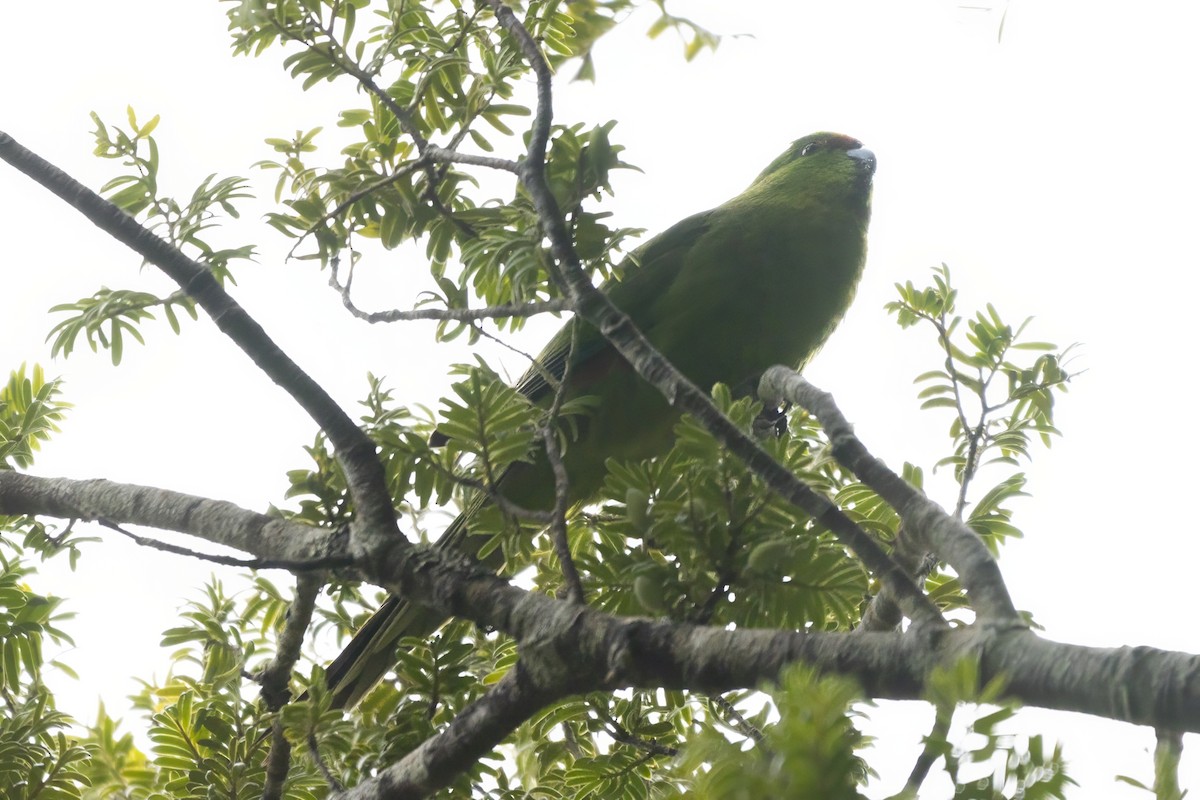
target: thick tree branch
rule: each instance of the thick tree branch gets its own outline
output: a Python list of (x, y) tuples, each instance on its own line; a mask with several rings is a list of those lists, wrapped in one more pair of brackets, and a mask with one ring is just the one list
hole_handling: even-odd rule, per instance
[(926, 543), (931, 551), (954, 568), (979, 618), (984, 621), (1023, 625), (1012, 601), (997, 564), (981, 540), (959, 520), (951, 516), (869, 453), (829, 395), (813, 386), (793, 370), (777, 366), (766, 371), (760, 384), (760, 395), (769, 401), (787, 400), (809, 410), (819, 420), (830, 439), (835, 457), (900, 513), (907, 535)]
[(244, 509), (231, 503), (157, 488), (117, 483), (101, 479), (83, 480), (38, 477), (9, 471), (0, 471), (0, 514), (46, 515), (65, 519), (104, 520), (121, 524), (139, 525), (187, 534), (262, 558), (296, 565), (348, 557), (347, 544), (338, 532), (296, 523)]
[(237, 344), (267, 376), (287, 392), (327, 434), (344, 469), (356, 510), (355, 536), (362, 534), (363, 542), (356, 543), (358, 552), (404, 541), (397, 527), (381, 464), (376, 456), (374, 444), (318, 383), (303, 371), (216, 281), (208, 269), (137, 223), (134, 218), (0, 131), (0, 157), (72, 206), (105, 232), (166, 273), (206, 311), (220, 330)]
[[(983, 682), (1002, 674), (1007, 681), (1006, 696), (1029, 705), (1086, 713), (1176, 731), (1200, 731), (1200, 656), (1141, 647), (1110, 649), (1081, 647), (1044, 640), (1025, 629), (978, 625), (955, 629), (914, 626), (907, 631), (838, 633), (714, 628), (662, 620), (622, 618), (521, 589), (467, 559), (454, 560), (433, 547), (413, 547), (409, 558), (388, 560), (378, 569), (388, 589), (411, 588), (410, 596), (443, 611), (507, 633), (519, 641), (522, 681), (507, 695), (478, 704), (388, 773), (406, 787), (410, 779), (426, 789), (451, 779), (455, 766), (470, 762), (485, 748), (490, 748), (536, 709), (563, 696), (624, 688), (687, 689), (711, 694), (759, 686), (775, 679), (786, 665), (798, 663), (856, 679), (870, 698), (920, 699), (930, 670), (966, 656), (978, 659)], [(94, 516), (178, 530), (271, 558), (344, 554), (347, 542), (336, 535), (240, 509), (232, 504), (104, 481), (66, 481), (0, 472), (0, 514), (36, 514), (73, 518)]]
[[(715, 693), (756, 686), (773, 679), (787, 664), (803, 662), (820, 670), (855, 677), (870, 698), (920, 699), (930, 670), (968, 655), (980, 660), (982, 681), (1003, 674), (1008, 682), (1007, 696), (1024, 703), (1052, 709), (1076, 711), (1139, 724), (1160, 725), (1180, 730), (1200, 730), (1200, 656), (1143, 648), (1101, 649), (1044, 641), (1026, 629), (979, 625), (955, 629), (914, 627), (903, 633), (833, 633), (800, 631), (730, 630), (665, 621), (621, 618), (517, 589), (492, 573), (465, 565), (431, 581), (431, 594), (439, 591), (447, 612), (504, 630), (519, 641), (526, 675), (539, 687), (572, 686), (574, 692), (621, 688), (666, 688)], [(414, 568), (415, 557), (399, 567), (407, 573)]]

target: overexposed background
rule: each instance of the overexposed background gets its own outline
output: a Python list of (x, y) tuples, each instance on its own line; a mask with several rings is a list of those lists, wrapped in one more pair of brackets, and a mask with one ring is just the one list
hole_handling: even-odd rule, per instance
[[(906, 460), (926, 466), (945, 451), (947, 418), (919, 410), (911, 378), (939, 362), (929, 334), (900, 330), (882, 309), (897, 281), (924, 282), (932, 265), (951, 264), (964, 312), (991, 301), (1011, 323), (1033, 314), (1031, 338), (1084, 345), (1074, 367), (1087, 369), (1058, 407), (1062, 438), (1029, 468), (1030, 492), (1015, 520), (1028, 537), (1005, 548), (1002, 564), (1019, 608), (1031, 610), (1051, 638), (1098, 646), (1143, 644), (1197, 652), (1200, 638), (1190, 621), (1196, 530), (1185, 510), (1195, 484), (1189, 455), (1197, 446), (1189, 344), (1196, 311), (1200, 167), (1189, 148), (1200, 136), (1194, 100), (1200, 8), (1167, 0), (1013, 0), (1009, 4), (918, 0), (911, 3), (675, 0), (669, 8), (727, 36), (719, 49), (686, 65), (671, 34), (651, 43), (643, 35), (652, 16), (636, 16), (597, 48), (597, 84), (559, 84), (556, 104), (559, 121), (620, 119), (613, 136), (643, 171), (616, 174), (615, 223), (655, 230), (737, 194), (790, 140), (830, 128), (860, 137), (879, 157), (869, 263), (857, 303), (807, 375), (834, 393), (868, 446), (896, 468)], [(143, 121), (158, 113), (163, 191), (186, 196), (208, 173), (249, 175), (260, 197), (220, 239), (227, 246), (256, 242), (260, 261), (236, 266), (236, 296), (284, 348), (354, 414), (368, 370), (387, 376), (402, 401), (434, 406), (462, 349), (434, 345), (429, 322), (376, 328), (351, 320), (310, 262), (283, 262), (289, 243), (258, 222), (270, 203), (274, 177), (249, 166), (273, 155), (263, 140), (323, 125), (324, 163), (336, 163), (335, 110), (358, 105), (345, 82), (304, 91), (280, 69), (278, 50), (258, 59), (230, 58), (223, 5), (212, 0), (62, 0), (54, 3), (12, 3), (5, 9), (6, 45), (0, 52), (0, 128), (94, 188), (118, 173), (119, 165), (92, 157), (90, 110), (121, 126), (129, 104)], [(258, 510), (282, 499), (285, 470), (303, 466), (313, 424), (203, 318), (176, 338), (162, 322), (143, 327), (149, 346), (128, 345), (121, 369), (84, 349), (66, 361), (49, 359), (50, 306), (109, 287), (166, 290), (166, 281), (39, 187), (6, 166), (0, 169), (1, 371), (35, 360), (66, 379), (66, 398), (77, 406), (36, 465), (35, 473), (144, 483), (224, 499)], [(166, 670), (158, 639), (213, 567), (139, 549), (105, 532), (74, 574), (50, 565), (36, 579), (39, 590), (70, 597), (76, 649), (58, 654), (82, 675), (55, 686), (63, 709), (87, 722), (100, 698), (119, 716), (138, 676)], [(1150, 779), (1153, 732), (1090, 718), (1026, 710), (1013, 729), (1063, 739), (1081, 797), (1138, 797), (1142, 794), (1112, 781), (1117, 773)], [(929, 716), (915, 704), (887, 704), (873, 711), (880, 797), (902, 784)], [(407, 307), (424, 265), (398, 252), (375, 262), (360, 287), (362, 305)], [(556, 325), (550, 320), (531, 326), (518, 343), (535, 351)], [(1195, 757), (1185, 748), (1183, 785), (1200, 785)], [(931, 782), (928, 797), (949, 791)]]

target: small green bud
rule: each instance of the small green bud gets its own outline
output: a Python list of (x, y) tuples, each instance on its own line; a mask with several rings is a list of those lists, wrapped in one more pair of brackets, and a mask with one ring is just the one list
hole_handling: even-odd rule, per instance
[(658, 576), (650, 574), (643, 574), (635, 578), (633, 586), (634, 593), (640, 605), (648, 612), (658, 614), (667, 611), (666, 594), (666, 587), (664, 581)]
[(787, 557), (790, 545), (787, 540), (776, 538), (758, 544), (752, 549), (748, 558), (747, 566), (750, 570), (758, 572), (767, 572), (778, 571), (779, 565)]
[(637, 487), (630, 487), (625, 494), (626, 516), (633, 530), (639, 533), (643, 533), (647, 530), (649, 521), (648, 515), (650, 495)]

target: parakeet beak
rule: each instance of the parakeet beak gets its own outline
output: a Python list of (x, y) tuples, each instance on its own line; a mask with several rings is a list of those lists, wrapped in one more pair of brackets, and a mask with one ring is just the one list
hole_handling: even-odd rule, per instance
[(869, 173), (873, 173), (876, 167), (876, 158), (873, 152), (861, 146), (848, 150), (846, 154), (850, 157), (860, 162), (861, 168)]

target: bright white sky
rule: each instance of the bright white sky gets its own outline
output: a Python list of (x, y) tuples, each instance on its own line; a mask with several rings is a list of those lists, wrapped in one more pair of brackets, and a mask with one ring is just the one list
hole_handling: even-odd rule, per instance
[[(990, 300), (1012, 322), (1033, 314), (1035, 339), (1084, 343), (1076, 368), (1087, 368), (1057, 408), (1064, 439), (1037, 455), (1016, 521), (1028, 538), (1007, 547), (1002, 564), (1019, 607), (1032, 610), (1052, 638), (1098, 646), (1143, 644), (1197, 652), (1200, 639), (1189, 619), (1196, 552), (1186, 498), (1196, 491), (1188, 454), (1197, 449), (1192, 368), (1172, 351), (1191, 339), (1198, 285), (1193, 227), (1200, 214), (1198, 161), (1180, 148), (1200, 138), (1194, 100), (1200, 56), (1193, 43), (1200, 10), (1182, 2), (1012, 1), (997, 42), (1002, 10), (966, 8), (948, 0), (903, 3), (675, 0), (671, 8), (729, 36), (718, 51), (685, 65), (674, 42), (643, 39), (648, 18), (635, 19), (598, 50), (599, 84), (560, 86), (559, 120), (621, 121), (614, 134), (642, 170), (617, 177), (616, 222), (653, 231), (735, 194), (792, 139), (818, 129), (836, 129), (861, 138), (879, 157), (869, 264), (856, 306), (807, 375), (836, 395), (866, 443), (888, 462), (929, 464), (944, 451), (947, 419), (919, 410), (911, 377), (938, 364), (929, 335), (898, 329), (882, 310), (898, 280), (924, 281), (932, 264), (951, 264), (965, 311)], [(175, 338), (164, 325), (146, 327), (148, 348), (129, 347), (120, 370), (86, 351), (51, 363), (44, 337), (54, 323), (45, 310), (102, 286), (159, 290), (167, 284), (61, 203), (8, 168), (0, 168), (5, 296), (0, 370), (35, 360), (67, 378), (67, 398), (78, 406), (37, 465), (36, 474), (139, 482), (230, 500), (258, 510), (282, 499), (285, 470), (302, 466), (313, 428), (205, 319)], [(272, 180), (248, 165), (271, 154), (262, 139), (326, 124), (323, 141), (336, 142), (331, 110), (357, 105), (340, 85), (304, 93), (278, 68), (278, 57), (230, 59), (222, 5), (212, 1), (62, 0), (6, 7), (7, 46), (0, 52), (0, 127), (93, 187), (116, 174), (116, 165), (91, 157), (89, 110), (122, 125), (127, 103), (144, 119), (159, 113), (164, 187), (185, 196), (208, 173), (251, 175), (267, 200)], [(404, 401), (436, 405), (447, 365), (464, 352), (432, 345), (431, 326), (369, 328), (349, 320), (310, 264), (282, 264), (283, 242), (257, 221), (258, 204), (224, 242), (260, 244), (261, 263), (239, 268), (237, 296), (293, 356), (352, 410), (369, 370), (388, 376)], [(65, 710), (89, 720), (99, 696), (118, 714), (136, 676), (166, 670), (157, 639), (212, 568), (137, 549), (105, 533), (74, 575), (48, 567), (36, 581), (41, 590), (72, 597), (78, 648), (61, 654), (83, 677), (58, 689)], [(1016, 730), (1063, 738), (1083, 797), (1144, 797), (1111, 779), (1116, 773), (1150, 777), (1151, 732), (1081, 717), (1025, 711)], [(883, 775), (874, 794), (895, 792), (911, 764), (911, 748), (928, 721), (910, 705), (891, 705), (875, 713)], [(381, 306), (407, 306), (422, 264), (397, 253), (363, 296)], [(521, 344), (535, 351), (554, 325), (532, 327)], [(1192, 752), (1185, 750), (1185, 780), (1200, 781)]]

